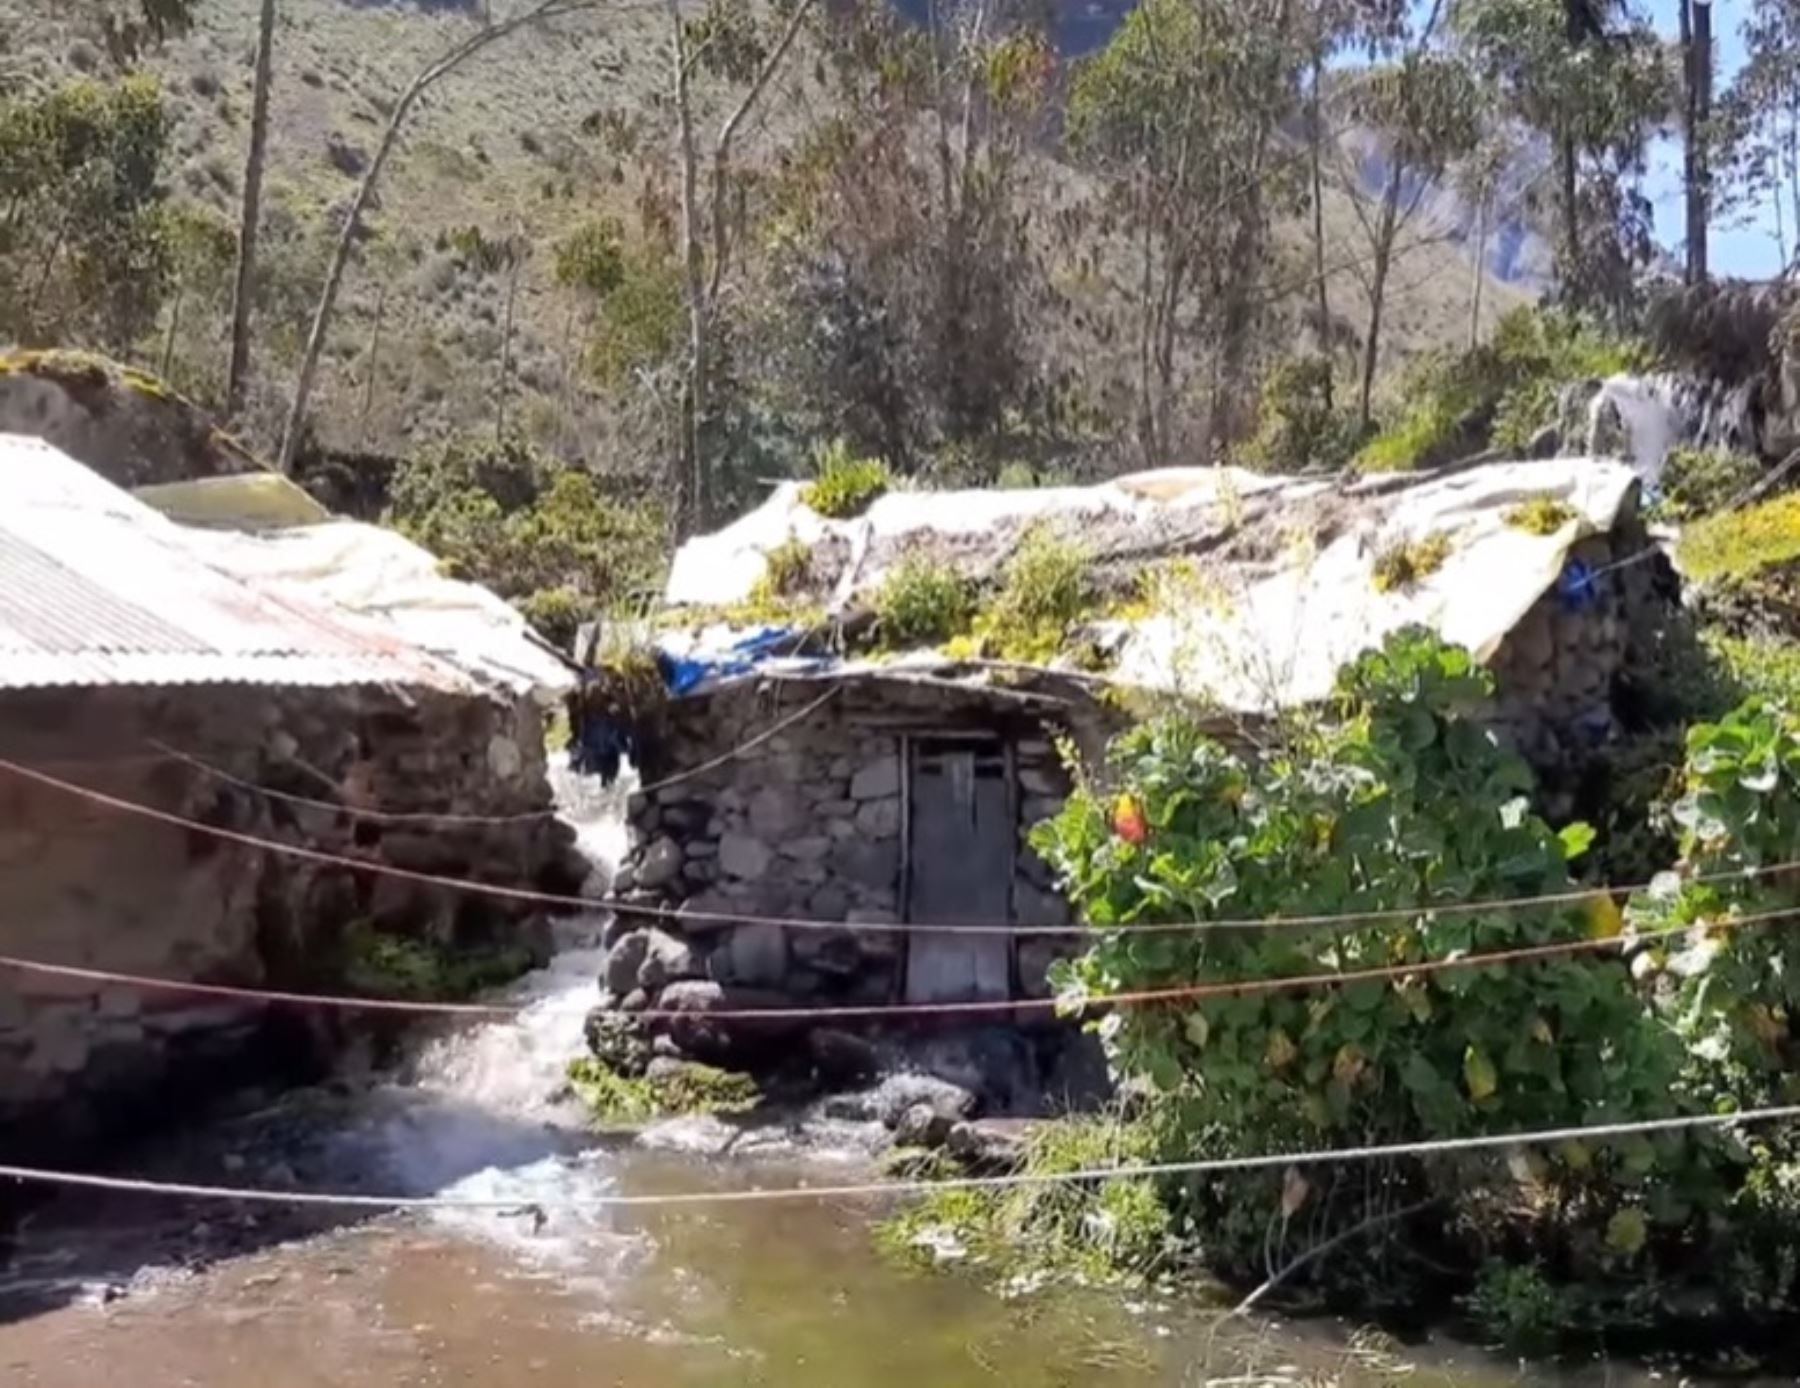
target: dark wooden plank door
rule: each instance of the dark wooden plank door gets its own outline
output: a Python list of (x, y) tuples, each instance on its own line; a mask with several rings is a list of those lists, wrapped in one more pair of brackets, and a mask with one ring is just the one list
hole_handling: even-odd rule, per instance
[[(909, 921), (920, 924), (978, 922), (1004, 924), (1009, 920), (1014, 829), (1007, 759), (999, 741), (919, 740), (911, 742), (908, 825)], [(919, 931), (908, 936), (906, 1000), (920, 1002), (1004, 999), (1010, 996), (1010, 939), (1007, 935)]]

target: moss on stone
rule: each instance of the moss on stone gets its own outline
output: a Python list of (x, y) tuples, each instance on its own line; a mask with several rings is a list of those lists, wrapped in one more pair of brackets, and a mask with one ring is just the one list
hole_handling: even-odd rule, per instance
[(507, 982), (526, 972), (531, 966), (530, 952), (516, 946), (453, 951), (432, 941), (380, 931), (365, 922), (352, 926), (343, 942), (342, 975), (348, 989), (363, 996), (415, 1000), (441, 1000), (467, 998), (483, 989)]
[(1443, 531), (1433, 531), (1416, 540), (1404, 539), (1382, 550), (1375, 559), (1372, 576), (1373, 585), (1377, 592), (1383, 593), (1408, 591), (1442, 567), (1450, 552), (1450, 539)]
[(1569, 523), (1578, 519), (1578, 513), (1567, 503), (1557, 498), (1539, 494), (1509, 509), (1502, 517), (1508, 526), (1539, 536), (1548, 536), (1556, 533)]
[(603, 1126), (631, 1126), (661, 1118), (702, 1113), (742, 1112), (754, 1107), (762, 1098), (757, 1082), (749, 1076), (687, 1060), (642, 1076), (624, 1075), (596, 1057), (588, 1056), (571, 1061), (567, 1072), (571, 1086), (596, 1123)]
[(1728, 585), (1756, 579), (1800, 560), (1800, 493), (1790, 493), (1742, 510), (1722, 513), (1696, 523), (1684, 532), (1677, 550), (1681, 570), (1698, 582)]

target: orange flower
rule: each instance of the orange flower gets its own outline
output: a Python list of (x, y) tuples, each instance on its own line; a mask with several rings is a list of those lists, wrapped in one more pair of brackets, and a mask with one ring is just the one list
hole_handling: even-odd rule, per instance
[(1135, 797), (1128, 794), (1119, 796), (1114, 806), (1113, 827), (1118, 837), (1130, 844), (1142, 844), (1148, 838), (1148, 827), (1141, 806)]

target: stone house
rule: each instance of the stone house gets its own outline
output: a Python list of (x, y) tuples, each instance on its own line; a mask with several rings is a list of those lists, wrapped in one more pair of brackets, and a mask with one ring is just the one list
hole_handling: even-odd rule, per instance
[[(1421, 623), (1470, 648), (1495, 671), (1498, 695), (1485, 717), (1540, 770), (1552, 814), (1569, 808), (1586, 760), (1621, 732), (1622, 680), (1667, 613), (1661, 571), (1636, 512), (1637, 482), (1622, 464), (1567, 459), (1374, 481), (1268, 478), (1221, 469), (1165, 469), (1094, 487), (1011, 492), (891, 493), (848, 521), (814, 515), (793, 483), (726, 530), (689, 541), (676, 558), (666, 599), (692, 616), (660, 639), (672, 697), (647, 748), (645, 782), (699, 769), (631, 804), (632, 849), (617, 885), (626, 898), (673, 910), (657, 921), (625, 915), (605, 975), (609, 1003), (695, 1014), (726, 1007), (1009, 1000), (1044, 995), (1046, 965), (1079, 938), (1031, 933), (1069, 921), (1068, 907), (1026, 841), (1032, 826), (1057, 811), (1070, 787), (1056, 741), (1066, 737), (1089, 756), (1136, 710), (1172, 694), (1206, 706), (1222, 737), (1241, 737), (1274, 712), (1326, 700), (1339, 665), (1397, 628)], [(991, 587), (1026, 533), (1048, 525), (1082, 548), (1096, 595), (1080, 644), (1102, 652), (1102, 670), (996, 664), (947, 649), (858, 655), (855, 633), (900, 559), (924, 554)], [(718, 617), (753, 595), (774, 551), (805, 546), (807, 594), (825, 602), (838, 627), (835, 644), (796, 632), (751, 632)], [(1011, 934), (882, 930), (897, 924), (998, 924)], [(1145, 602), (1148, 571), (1179, 577)], [(716, 1042), (698, 1022), (673, 1030)], [(733, 923), (734, 913), (796, 921)], [(1392, 578), (1397, 552), (1415, 571)]]
[[(492, 598), (437, 579), (434, 604), (399, 586), (391, 613), (379, 618), (331, 595), (354, 586), (351, 558), (304, 570), (260, 550), (317, 549), (306, 537), (203, 534), (174, 523), (43, 442), (0, 435), (0, 760), (196, 823), (350, 858), (507, 884), (571, 884), (567, 835), (552, 817), (543, 743), (545, 709), (570, 683), (562, 667), (516, 631), (485, 624), (466, 645), (450, 632), (448, 613), (491, 613)], [(528, 911), (488, 898), (288, 857), (124, 811), (0, 768), (0, 955), (169, 980), (340, 992), (358, 932), (404, 937), (454, 950), (536, 946), (541, 928)], [(300, 1011), (48, 975), (0, 967), (0, 1148), (9, 1158), (78, 1145), (225, 1078), (266, 1071), (285, 1055), (315, 1051), (343, 1023)], [(524, 817), (501, 825), (367, 818), (357, 811)], [(409, 602), (433, 623), (424, 635), (406, 630)], [(324, 803), (280, 801), (264, 789)]]

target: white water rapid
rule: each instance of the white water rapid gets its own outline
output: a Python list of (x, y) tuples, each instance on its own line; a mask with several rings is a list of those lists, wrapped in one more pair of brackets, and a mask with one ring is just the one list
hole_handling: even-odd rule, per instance
[(1677, 446), (1754, 451), (1757, 437), (1749, 408), (1753, 382), (1732, 386), (1679, 373), (1664, 373), (1642, 375), (1620, 374), (1605, 378), (1587, 401), (1582, 428), (1566, 431), (1564, 451), (1625, 458), (1648, 489), (1656, 487), (1669, 452)]

